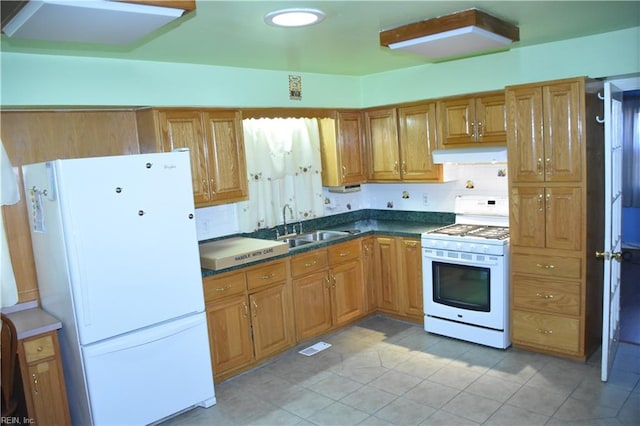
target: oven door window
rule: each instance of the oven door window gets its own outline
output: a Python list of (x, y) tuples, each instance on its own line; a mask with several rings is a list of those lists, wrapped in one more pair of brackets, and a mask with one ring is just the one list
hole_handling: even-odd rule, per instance
[(432, 261), (433, 281), (433, 302), (469, 310), (490, 312), (490, 268), (461, 265)]

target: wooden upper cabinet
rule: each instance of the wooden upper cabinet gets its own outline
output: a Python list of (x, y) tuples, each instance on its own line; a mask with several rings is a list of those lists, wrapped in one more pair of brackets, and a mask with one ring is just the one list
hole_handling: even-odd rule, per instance
[(542, 86), (536, 85), (507, 88), (506, 93), (508, 108), (508, 140), (509, 166), (513, 182), (521, 183), (532, 182), (580, 182), (582, 178), (583, 151), (579, 124), (582, 120), (581, 91), (585, 91), (579, 80)]
[(401, 168), (402, 180), (407, 181), (416, 180), (420, 181), (437, 180), (442, 179), (442, 166), (433, 164), (431, 154), (436, 146), (436, 103), (428, 103), (419, 105), (400, 108), (398, 110)]
[(247, 177), (241, 114), (237, 111), (204, 112), (206, 127), (206, 139), (208, 147), (208, 169), (210, 196), (210, 200), (215, 203), (243, 200), (248, 198)]
[(368, 176), (369, 180), (397, 181), (401, 180), (400, 169), (400, 151), (398, 142), (397, 121), (397, 110), (393, 108), (372, 110), (365, 112), (365, 127), (368, 152)]
[(442, 166), (433, 164), (431, 154), (436, 144), (436, 110), (435, 103), (425, 103), (406, 107), (369, 110), (365, 112), (365, 126), (368, 157), (368, 179), (372, 181), (414, 181), (418, 182), (441, 181), (442, 177)]
[(140, 152), (168, 152), (181, 148), (188, 148), (190, 152), (194, 201), (197, 207), (245, 200), (248, 196), (246, 167), (241, 115), (239, 111), (227, 110), (167, 109), (146, 109), (137, 112), (137, 123), (140, 148)]
[(362, 183), (366, 181), (366, 175), (364, 155), (364, 131), (362, 123), (362, 114), (358, 111), (338, 111), (335, 119), (327, 118), (319, 120), (321, 136), (321, 150), (323, 166), (323, 186), (338, 186)]
[(504, 91), (474, 96), (461, 96), (442, 99), (437, 102), (440, 142), (440, 148), (463, 146), (474, 146), (480, 143), (490, 145), (506, 145), (506, 112)]

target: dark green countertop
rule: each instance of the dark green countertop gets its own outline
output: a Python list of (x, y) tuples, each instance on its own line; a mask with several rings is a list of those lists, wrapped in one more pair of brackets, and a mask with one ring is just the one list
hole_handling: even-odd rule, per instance
[[(419, 238), (422, 233), (453, 223), (455, 219), (454, 213), (422, 212), (375, 210), (361, 210), (358, 211), (320, 218), (302, 222), (303, 233), (320, 229), (324, 230), (347, 231), (352, 232), (348, 235), (328, 241), (315, 243), (292, 248), (285, 254), (250, 263), (215, 271), (207, 269), (202, 269), (202, 276), (205, 277), (235, 270), (317, 249), (368, 235), (387, 235), (401, 237)], [(238, 236), (274, 240), (276, 235), (275, 228), (260, 230), (253, 233), (234, 235), (200, 242), (203, 243)], [(280, 235), (284, 234), (284, 230), (281, 225), (277, 227)], [(292, 225), (299, 226), (299, 222), (293, 222)], [(289, 233), (292, 228), (288, 227)]]

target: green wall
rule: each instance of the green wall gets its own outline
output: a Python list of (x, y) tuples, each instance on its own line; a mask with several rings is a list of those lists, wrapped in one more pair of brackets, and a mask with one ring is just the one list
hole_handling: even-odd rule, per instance
[(0, 104), (3, 108), (50, 106), (219, 106), (242, 107), (318, 107), (357, 108), (458, 94), (500, 89), (506, 85), (579, 76), (599, 77), (616, 76), (640, 72), (640, 26), (630, 29), (524, 48), (472, 58), (414, 67), (401, 70), (359, 77), (303, 73), (294, 73), (302, 76), (302, 101), (293, 101), (288, 98), (288, 72), (155, 62), (9, 53), (0, 53)]

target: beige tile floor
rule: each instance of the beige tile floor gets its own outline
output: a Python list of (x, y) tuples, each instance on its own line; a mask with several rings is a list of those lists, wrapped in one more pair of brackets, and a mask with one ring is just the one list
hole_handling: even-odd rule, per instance
[(309, 358), (297, 353), (304, 345), (284, 354), (272, 362), (216, 386), (217, 405), (208, 409), (196, 408), (166, 421), (167, 425), (484, 425), (640, 425), (640, 346), (625, 344), (620, 346), (611, 379), (607, 384), (600, 381), (600, 354), (596, 353), (585, 364), (511, 348), (504, 351), (425, 333), (422, 327), (376, 315), (349, 328), (320, 338), (333, 346)]

